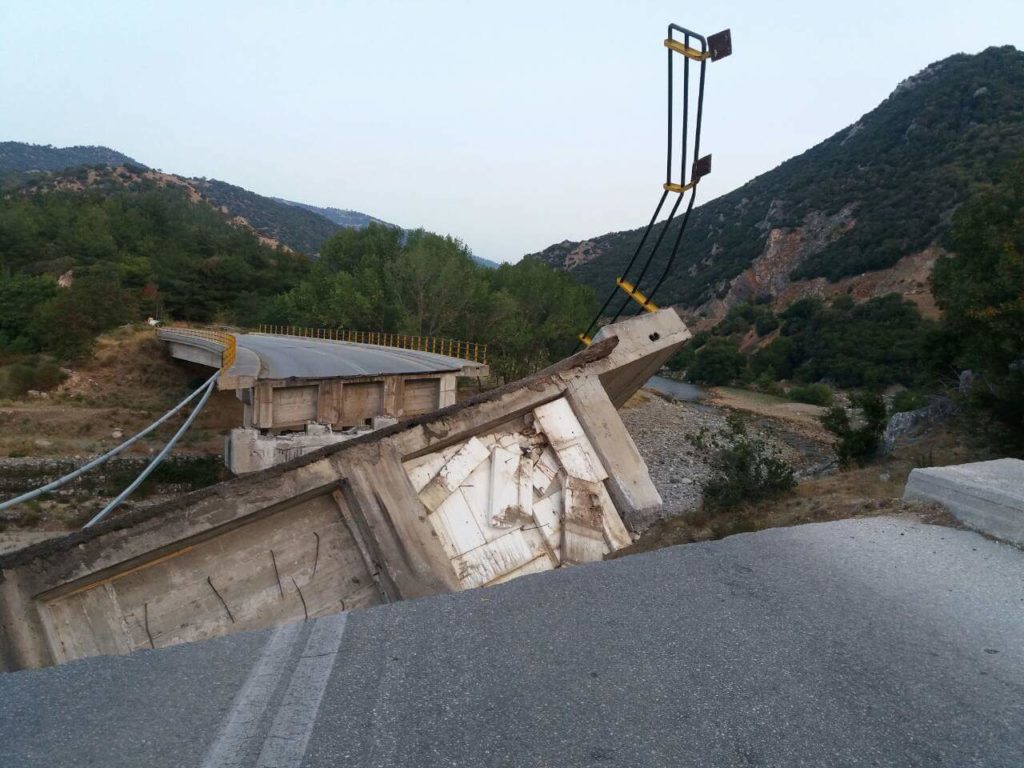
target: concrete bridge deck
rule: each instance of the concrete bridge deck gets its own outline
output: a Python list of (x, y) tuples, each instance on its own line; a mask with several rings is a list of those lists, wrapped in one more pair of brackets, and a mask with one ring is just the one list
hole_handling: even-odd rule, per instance
[[(237, 355), (235, 363), (222, 376), (221, 389), (241, 389), (251, 387), (259, 380), (353, 378), (440, 373), (452, 373), (464, 376), (487, 375), (488, 367), (484, 364), (435, 353), (370, 344), (310, 338), (253, 333), (236, 333)], [(173, 357), (213, 368), (220, 368), (223, 343), (191, 334), (189, 329), (166, 327), (158, 330), (158, 337), (168, 345)]]
[(464, 350), (467, 357), (480, 355), (481, 346), (464, 342), (436, 344), (449, 355), (409, 347), (429, 341), (424, 337), (397, 336), (393, 334), (358, 334), (363, 338), (391, 340), (393, 345), (286, 334), (252, 333), (231, 333), (210, 329), (167, 327), (158, 330), (158, 336), (167, 346), (172, 357), (219, 370), (218, 389), (235, 391), (244, 408), (242, 423), (226, 439), (224, 455), (226, 465), (237, 474), (265, 468), (332, 443), (348, 439), (352, 431), (373, 428), (455, 404), (458, 376), (485, 377), (489, 372), (487, 364), (449, 354)]

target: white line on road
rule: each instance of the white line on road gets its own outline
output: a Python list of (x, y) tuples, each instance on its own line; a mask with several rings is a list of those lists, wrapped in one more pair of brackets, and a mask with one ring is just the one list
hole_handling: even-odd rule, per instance
[(257, 768), (298, 768), (302, 762), (332, 668), (344, 633), (347, 614), (341, 613), (317, 620), (306, 646), (291, 677), (290, 683), (257, 760)]
[(247, 745), (254, 736), (271, 697), (278, 686), (294, 643), (302, 628), (302, 624), (294, 623), (278, 627), (271, 636), (252, 672), (236, 698), (234, 706), (202, 764), (202, 768), (232, 768), (243, 765)]

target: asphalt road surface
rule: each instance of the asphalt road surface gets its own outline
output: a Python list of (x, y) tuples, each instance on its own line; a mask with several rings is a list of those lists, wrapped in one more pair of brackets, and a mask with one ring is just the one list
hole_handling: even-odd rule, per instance
[(431, 598), (128, 657), (90, 659), (55, 668), (0, 675), (0, 764), (4, 766), (410, 766), (739, 766), (1008, 766), (1024, 766), (1024, 552), (974, 534), (886, 517), (777, 529), (523, 578), (491, 589)]
[(397, 374), (410, 374), (446, 371), (461, 371), (468, 363), (459, 359), (432, 353), (370, 345), (283, 336), (240, 334), (236, 337), (239, 348), (253, 351), (260, 359), (260, 378), (321, 378)]

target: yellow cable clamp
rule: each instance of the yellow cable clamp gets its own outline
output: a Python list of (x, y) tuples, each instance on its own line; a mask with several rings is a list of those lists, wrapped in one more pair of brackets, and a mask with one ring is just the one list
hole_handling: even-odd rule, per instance
[(663, 189), (670, 192), (682, 193), (694, 188), (697, 183), (697, 179), (689, 183), (684, 185), (673, 183), (663, 183)]
[(583, 333), (578, 334), (578, 338), (584, 346), (590, 346), (592, 343), (592, 339), (588, 336)]
[(703, 61), (711, 58), (711, 51), (701, 51), (687, 46), (681, 42), (667, 37), (664, 41), (664, 46), (671, 50), (682, 54), (688, 58), (698, 61)]
[(620, 277), (616, 279), (616, 284), (631, 298), (639, 304), (645, 310), (652, 313), (657, 311), (658, 307), (635, 287), (634, 285)]

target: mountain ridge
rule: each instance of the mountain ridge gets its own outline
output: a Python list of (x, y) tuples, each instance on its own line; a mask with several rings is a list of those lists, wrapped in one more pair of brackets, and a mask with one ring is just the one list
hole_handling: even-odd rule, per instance
[(160, 183), (186, 188), (193, 201), (203, 200), (226, 215), (237, 225), (252, 230), (264, 243), (274, 246), (280, 244), (294, 251), (315, 255), (326, 240), (342, 229), (353, 226), (326, 215), (330, 211), (352, 215), (350, 221), (359, 221), (359, 227), (372, 222), (387, 224), (381, 220), (359, 212), (319, 208), (258, 194), (242, 187), (212, 178), (184, 176), (155, 170), (129, 156), (104, 146), (84, 146), (62, 147), (9, 141), (0, 143), (0, 175), (4, 176), (2, 188), (29, 187), (36, 181), (48, 179), (65, 189), (88, 187), (100, 166), (112, 169), (113, 174), (100, 174), (101, 182), (108, 184), (119, 180), (136, 182), (144, 176), (160, 179)]
[(26, 172), (39, 171), (58, 171), (75, 166), (96, 165), (118, 166), (127, 164), (145, 168), (147, 167), (129, 156), (107, 147), (99, 145), (78, 145), (66, 147), (56, 147), (52, 145), (40, 145), (11, 141), (0, 142), (0, 171)]
[(341, 209), (334, 207), (323, 207), (276, 197), (270, 198), (283, 204), (303, 209), (317, 214), (342, 227), (361, 229), (372, 223), (376, 223), (386, 226), (397, 226), (376, 217), (357, 211), (349, 209)]

